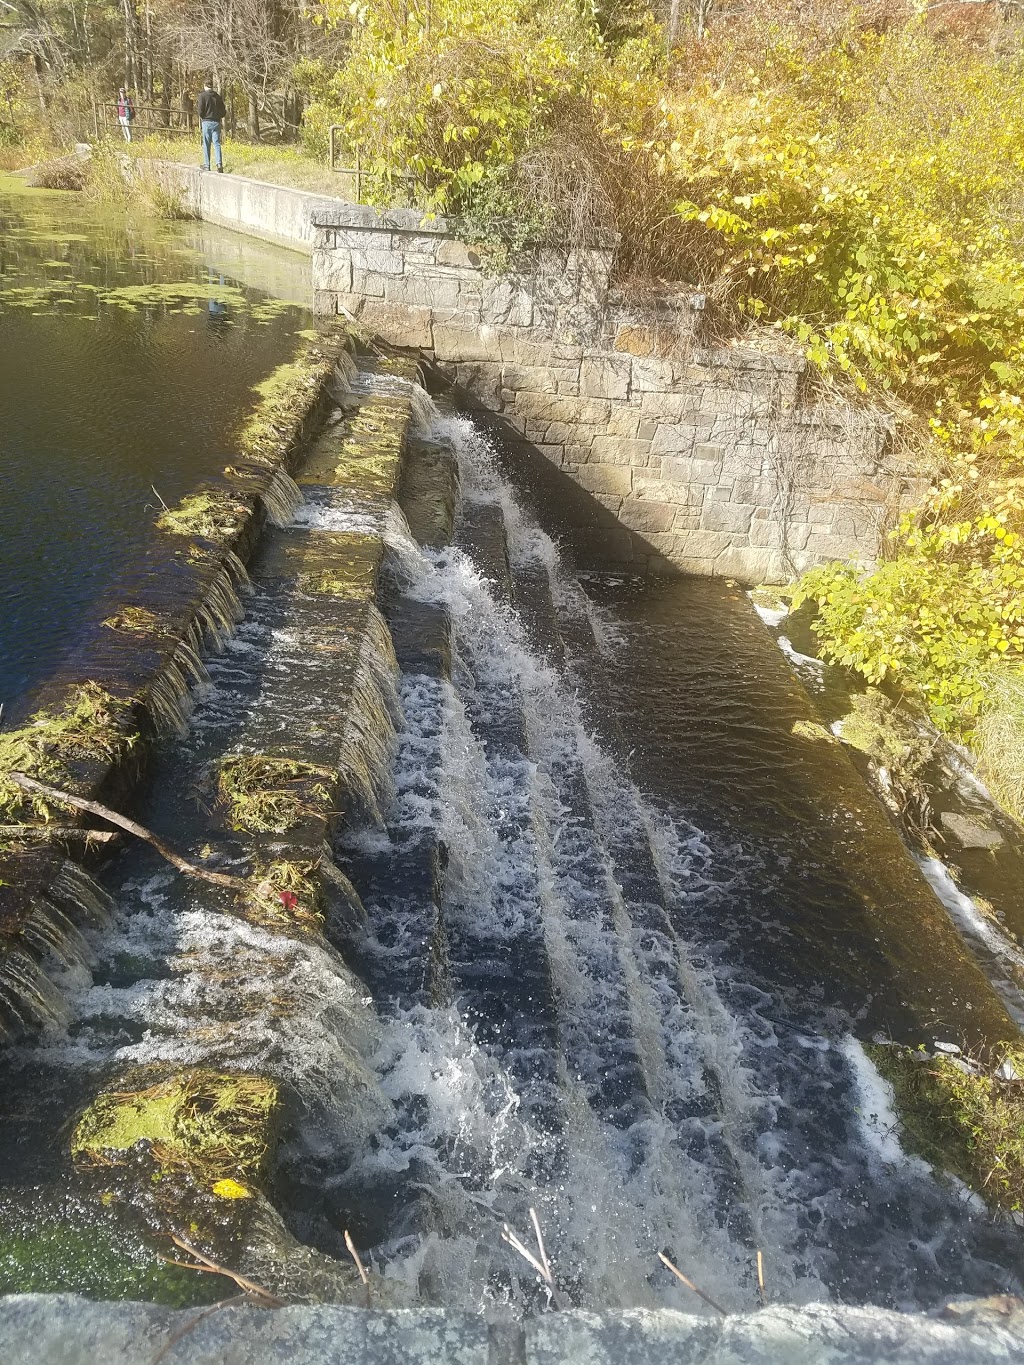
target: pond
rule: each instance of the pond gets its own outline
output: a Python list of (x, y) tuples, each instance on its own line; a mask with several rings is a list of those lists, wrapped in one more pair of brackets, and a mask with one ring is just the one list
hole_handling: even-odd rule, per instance
[(13, 178), (0, 178), (0, 552), (0, 700), (10, 715), (94, 621), (92, 607), (149, 537), (160, 499), (171, 504), (233, 454), (235, 433), (252, 402), (251, 389), (294, 353), (301, 331), (309, 326), (308, 262), (301, 256), (206, 225), (138, 218), (68, 193), (29, 191)]

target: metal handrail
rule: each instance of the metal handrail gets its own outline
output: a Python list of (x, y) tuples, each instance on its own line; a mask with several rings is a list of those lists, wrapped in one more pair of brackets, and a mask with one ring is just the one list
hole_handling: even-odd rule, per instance
[(369, 179), (396, 181), (411, 186), (413, 191), (426, 187), (426, 183), (422, 177), (413, 172), (389, 173), (363, 170), (360, 144), (355, 146), (355, 166), (341, 166), (337, 164), (338, 156), (336, 134), (343, 130), (343, 125), (333, 124), (328, 128), (329, 140), (329, 169), (335, 173), (353, 176), (355, 183), (355, 203), (362, 203), (363, 181)]

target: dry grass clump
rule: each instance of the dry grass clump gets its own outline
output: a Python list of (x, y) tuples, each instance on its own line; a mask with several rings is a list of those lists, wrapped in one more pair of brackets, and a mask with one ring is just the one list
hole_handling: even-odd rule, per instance
[(994, 674), (987, 700), (987, 709), (979, 719), (973, 738), (973, 744), (983, 777), (998, 802), (1019, 821), (1024, 822), (1024, 670), (1007, 668)]
[(174, 508), (166, 508), (156, 522), (158, 529), (177, 535), (190, 536), (213, 540), (227, 539), (237, 530), (241, 518), (247, 510), (224, 492), (204, 491), (186, 497)]
[(938, 1169), (955, 1175), (992, 1205), (1011, 1212), (1024, 1209), (1024, 1078), (1024, 1046), (1003, 1044), (991, 1056), (953, 1057), (942, 1054), (932, 1055), (903, 1046), (873, 1045), (866, 1048), (873, 1062), (893, 1089), (903, 1145)]
[(296, 760), (261, 754), (234, 754), (223, 759), (217, 768), (216, 787), (218, 800), (225, 809), (232, 828), (253, 833), (284, 833), (307, 817), (326, 813), (331, 807), (331, 785), (335, 776), (330, 770)]
[(876, 688), (868, 688), (866, 692), (853, 697), (850, 713), (842, 719), (841, 737), (844, 742), (866, 754), (878, 769), (883, 770), (887, 779), (886, 790), (897, 813), (922, 834), (926, 832), (931, 822), (931, 807), (923, 772), (933, 756), (938, 737), (919, 715), (907, 709), (905, 703), (896, 703)]
[(14, 823), (29, 810), (40, 819), (49, 820), (57, 814), (41, 796), (30, 797), (8, 779), (7, 774), (17, 771), (61, 787), (71, 783), (66, 764), (88, 758), (111, 760), (134, 744), (138, 734), (128, 726), (131, 703), (116, 698), (92, 681), (73, 687), (62, 709), (37, 711), (23, 726), (0, 735), (0, 819)]
[(85, 189), (89, 180), (90, 170), (88, 161), (82, 158), (71, 156), (57, 158), (41, 163), (32, 168), (28, 176), (28, 183), (36, 188), (79, 192)]
[(160, 629), (160, 619), (153, 612), (146, 608), (135, 606), (126, 606), (102, 621), (101, 626), (112, 629), (143, 632), (151, 632)]

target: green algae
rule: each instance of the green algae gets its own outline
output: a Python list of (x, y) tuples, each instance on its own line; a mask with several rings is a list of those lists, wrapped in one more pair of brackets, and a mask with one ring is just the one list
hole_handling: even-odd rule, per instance
[[(166, 313), (199, 316), (207, 312), (211, 303), (219, 303), (239, 316), (247, 316), (259, 323), (266, 323), (282, 315), (291, 305), (274, 299), (250, 300), (240, 287), (215, 281), (190, 281), (136, 284), (107, 288), (76, 279), (55, 279), (29, 284), (10, 285), (0, 289), (0, 310), (44, 310), (50, 307), (83, 304), (132, 313), (160, 306)], [(39, 263), (51, 269), (74, 269), (73, 262), (51, 261)]]
[(265, 832), (284, 833), (308, 817), (329, 812), (331, 805), (331, 784), (335, 775), (326, 769), (293, 759), (263, 754), (231, 754), (218, 764), (216, 779), (217, 796), (233, 829), (257, 833)]
[(114, 697), (95, 682), (87, 682), (71, 689), (63, 705), (57, 709), (38, 711), (20, 728), (0, 734), (0, 819), (8, 823), (20, 820), (27, 810), (42, 820), (50, 820), (62, 810), (41, 797), (27, 795), (9, 779), (8, 774), (18, 771), (52, 785), (70, 787), (75, 785), (67, 764), (86, 758), (112, 761), (135, 744), (138, 736), (131, 724), (131, 703)]
[(170, 1264), (145, 1237), (126, 1225), (123, 1219), (92, 1205), (75, 1208), (45, 1208), (35, 1201), (24, 1208), (0, 1208), (0, 1294), (25, 1293), (75, 1293), (94, 1299), (149, 1301), (179, 1308), (213, 1302), (223, 1296), (223, 1288), (216, 1280)]
[(105, 1167), (131, 1164), (139, 1154), (147, 1155), (160, 1173), (186, 1171), (199, 1187), (211, 1190), (217, 1182), (228, 1179), (241, 1183), (259, 1180), (269, 1151), (271, 1125), (278, 1103), (278, 1087), (274, 1081), (257, 1076), (197, 1069), (178, 1073), (137, 1089), (107, 1092), (97, 1097), (78, 1119), (71, 1141), (71, 1155), (79, 1167)]
[(228, 494), (214, 491), (204, 491), (186, 496), (175, 508), (167, 508), (155, 522), (158, 529), (177, 535), (198, 537), (211, 540), (225, 540), (236, 531), (247, 509), (233, 500)]

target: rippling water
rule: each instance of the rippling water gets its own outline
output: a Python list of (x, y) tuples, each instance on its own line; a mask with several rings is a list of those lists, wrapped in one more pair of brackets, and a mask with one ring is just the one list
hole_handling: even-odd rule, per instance
[(302, 258), (247, 239), (242, 259), (232, 233), (186, 223), (135, 221), (69, 194), (28, 193), (0, 180), (0, 702), (9, 705), (51, 670), (91, 619), (90, 607), (150, 535), (156, 496), (172, 503), (233, 453), (233, 432), (252, 403), (251, 388), (294, 351), (297, 330), (308, 325), (307, 311), (250, 285), (262, 283), (287, 299), (304, 298), (303, 277), (308, 265)]

